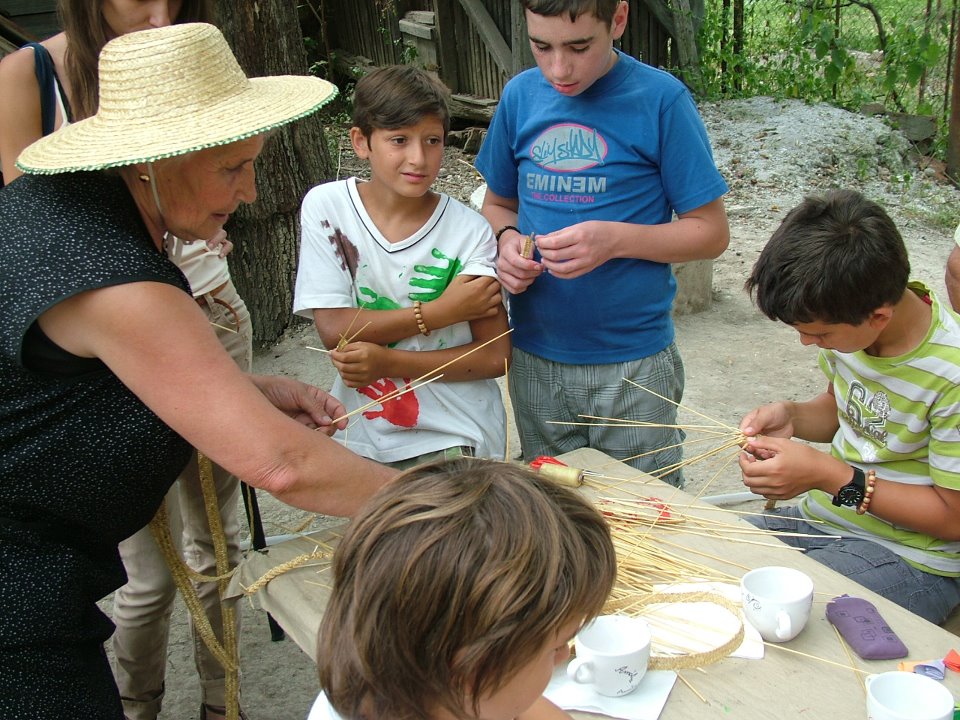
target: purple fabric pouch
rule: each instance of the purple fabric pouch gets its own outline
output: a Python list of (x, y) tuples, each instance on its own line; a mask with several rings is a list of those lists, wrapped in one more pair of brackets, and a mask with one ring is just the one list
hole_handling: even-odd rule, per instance
[(864, 599), (841, 594), (826, 605), (826, 617), (837, 629), (846, 641), (861, 658), (869, 660), (895, 659), (904, 657), (909, 653), (906, 647), (881, 616), (875, 606)]

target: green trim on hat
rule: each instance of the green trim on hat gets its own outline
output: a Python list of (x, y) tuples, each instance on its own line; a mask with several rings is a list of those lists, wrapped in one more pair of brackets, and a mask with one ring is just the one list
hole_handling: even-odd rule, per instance
[(130, 160), (100, 163), (91, 165), (64, 166), (57, 168), (38, 168), (22, 165), (19, 159), (15, 163), (17, 167), (25, 173), (34, 174), (50, 175), (71, 172), (80, 172), (100, 170), (150, 162), (175, 157), (210, 148), (226, 145), (265, 133), (277, 128), (282, 127), (312, 114), (334, 99), (338, 92), (334, 92), (313, 107), (297, 115), (282, 121), (248, 131), (227, 139), (192, 146), (180, 151), (168, 152), (140, 157)]

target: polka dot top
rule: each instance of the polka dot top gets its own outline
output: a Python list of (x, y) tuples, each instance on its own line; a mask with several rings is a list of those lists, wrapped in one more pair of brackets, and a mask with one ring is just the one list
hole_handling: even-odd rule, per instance
[(156, 249), (122, 180), (100, 172), (46, 176), (23, 175), (0, 192), (0, 455), (0, 608), (0, 646), (106, 639), (113, 627), (94, 604), (126, 581), (116, 544), (147, 524), (189, 456), (190, 446), (163, 423), (99, 361), (74, 357), (49, 341), (36, 324), (39, 315), (62, 300), (86, 290), (139, 281), (166, 282), (190, 291), (180, 271)]

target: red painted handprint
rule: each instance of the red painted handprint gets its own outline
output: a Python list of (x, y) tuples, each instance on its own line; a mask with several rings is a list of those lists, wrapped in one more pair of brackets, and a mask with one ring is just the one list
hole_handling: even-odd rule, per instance
[[(419, 416), (419, 402), (413, 390), (385, 401), (380, 410), (371, 410), (363, 412), (363, 416), (368, 419), (382, 418), (393, 425), (410, 428), (415, 427)], [(383, 378), (378, 381), (356, 390), (372, 400), (376, 400), (394, 392), (398, 389), (396, 384), (391, 378)], [(403, 378), (406, 387), (410, 385), (410, 378)]]

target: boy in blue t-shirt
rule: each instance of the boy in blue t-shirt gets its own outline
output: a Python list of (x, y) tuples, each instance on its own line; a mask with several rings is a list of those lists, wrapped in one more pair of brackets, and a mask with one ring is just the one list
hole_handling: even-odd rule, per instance
[[(528, 32), (537, 67), (519, 74), (507, 84), (476, 165), (488, 184), (482, 212), (496, 232), (499, 247), (498, 276), (509, 292), (514, 345), (510, 389), (525, 460), (590, 445), (646, 471), (660, 470), (668, 481), (682, 485), (682, 473), (668, 471), (681, 460), (682, 431), (671, 427), (603, 427), (562, 423), (582, 423), (581, 414), (673, 426), (684, 383), (682, 363), (675, 345), (671, 309), (676, 286), (669, 264), (716, 257), (728, 246), (729, 232), (722, 197), (728, 189), (715, 165), (706, 133), (689, 91), (671, 75), (641, 63), (612, 47), (625, 30), (629, 5), (623, 0), (523, 0)], [(522, 257), (524, 235), (536, 234), (534, 258)], [(624, 385), (626, 377), (664, 397)]]

